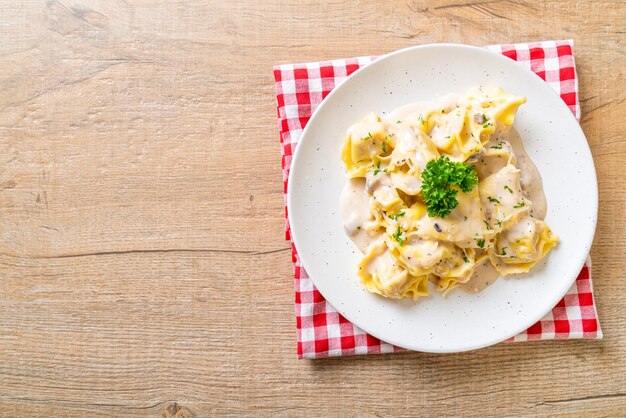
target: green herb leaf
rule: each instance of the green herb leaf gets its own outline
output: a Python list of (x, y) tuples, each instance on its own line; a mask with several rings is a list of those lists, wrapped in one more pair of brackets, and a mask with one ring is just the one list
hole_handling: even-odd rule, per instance
[(465, 263), (469, 263), (469, 261), (467, 257), (467, 255), (466, 257), (464, 254), (463, 259)]
[(513, 208), (520, 208), (525, 206), (525, 202), (523, 201), (513, 206)]
[(470, 192), (478, 183), (478, 178), (474, 167), (470, 164), (450, 161), (448, 157), (443, 156), (436, 160), (432, 160), (428, 162), (425, 169), (422, 173), (422, 179), (423, 181), (421, 189), (427, 208), (428, 216), (433, 217), (437, 216), (442, 217), (447, 216), (458, 204), (456, 197), (458, 190), (450, 187), (457, 184), (463, 192)]
[(484, 224), (485, 224), (487, 229), (489, 230), (490, 229), (490, 225), (487, 220), (483, 220)]
[(400, 246), (403, 246), (404, 244), (404, 238), (403, 240), (402, 235), (404, 232), (403, 228), (400, 227), (400, 226), (398, 226), (396, 231), (392, 236), (392, 238), (398, 242)]
[(507, 185), (504, 185), (504, 189), (508, 190), (511, 194), (513, 194), (513, 190)]
[(502, 144), (499, 144), (495, 145), (490, 147), (490, 148), (497, 149), (502, 149)]
[(403, 217), (405, 214), (406, 213), (402, 210), (401, 210), (397, 212), (397, 213), (390, 217), (392, 219), (398, 221), (396, 220), (400, 217)]
[(500, 204), (500, 201), (497, 199), (493, 197), (489, 196), (488, 197), (489, 202), (493, 203)]
[(386, 144), (387, 143), (383, 142), (382, 146), (382, 150), (385, 154), (387, 151)]
[(503, 247), (502, 250), (502, 251), (501, 255), (503, 256), (507, 255), (506, 250), (507, 247)]
[(484, 239), (480, 239), (478, 240), (477, 241), (477, 246), (480, 248), (484, 248), (485, 241)]

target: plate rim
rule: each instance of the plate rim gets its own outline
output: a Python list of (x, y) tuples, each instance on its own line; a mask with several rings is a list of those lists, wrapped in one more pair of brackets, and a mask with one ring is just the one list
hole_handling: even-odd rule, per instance
[[(333, 88), (317, 107), (311, 116), (301, 134), (291, 161), (289, 172), (287, 190), (287, 206), (288, 214), (293, 213), (294, 182), (291, 177), (298, 171), (298, 162), (301, 158), (303, 147), (299, 146), (306, 137), (321, 111), (329, 103), (332, 96), (339, 93), (343, 87), (351, 80), (364, 72), (369, 71), (377, 65), (397, 55), (409, 53), (416, 50), (442, 48), (458, 48), (471, 50), (482, 54), (489, 55), (494, 59), (503, 61), (512, 59), (482, 47), (455, 43), (430, 43), (399, 49), (383, 55), (357, 70)], [(467, 344), (465, 348), (459, 349), (448, 349), (444, 347), (436, 349), (428, 349), (416, 347), (399, 342), (386, 337), (382, 339), (376, 330), (371, 330), (368, 325), (357, 324), (352, 315), (345, 312), (345, 309), (331, 304), (337, 311), (355, 326), (384, 342), (413, 351), (435, 353), (451, 353), (471, 351), (491, 346), (507, 340), (519, 334), (548, 314), (565, 295), (577, 279), (579, 272), (569, 280), (563, 280), (563, 285), (554, 295), (548, 309), (540, 311), (543, 313), (520, 325), (511, 327), (512, 331), (508, 331), (504, 337), (491, 338), (482, 343), (474, 344)], [(556, 96), (558, 106), (565, 109), (567, 114), (574, 119), (576, 128), (580, 136), (585, 139), (584, 144), (592, 169), (592, 186), (590, 202), (593, 206), (592, 211), (593, 215), (591, 232), (583, 245), (590, 251), (577, 264), (575, 271), (580, 272), (589, 256), (595, 235), (597, 225), (598, 205), (598, 188), (596, 168), (588, 141), (578, 120), (556, 91), (549, 86), (546, 81), (530, 70), (520, 66), (529, 76), (537, 79), (545, 86), (545, 90)], [(296, 249), (298, 249), (299, 235), (289, 219), (291, 241)], [(300, 264), (308, 271), (306, 257), (303, 253), (299, 252)], [(313, 275), (308, 276), (324, 298), (328, 301), (327, 296), (320, 289)]]

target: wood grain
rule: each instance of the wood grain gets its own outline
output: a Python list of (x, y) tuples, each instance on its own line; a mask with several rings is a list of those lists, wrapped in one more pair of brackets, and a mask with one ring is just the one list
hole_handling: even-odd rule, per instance
[[(585, 2), (441, 1), (271, 1), (30, 1), (0, 3), (0, 412), (3, 416), (174, 416), (307, 415), (420, 416), (503, 415), (625, 416), (626, 412), (625, 266), (626, 132), (626, 9), (620, 1)], [(605, 337), (603, 341), (567, 341), (500, 345), (471, 353), (444, 355), (413, 353), (307, 361), (296, 361), (290, 253), (283, 236), (283, 202), (272, 68), (274, 64), (383, 53), (411, 45), (442, 41), (481, 44), (573, 38), (580, 80), (582, 121), (596, 164), (600, 194), (599, 222), (592, 252), (596, 294)]]

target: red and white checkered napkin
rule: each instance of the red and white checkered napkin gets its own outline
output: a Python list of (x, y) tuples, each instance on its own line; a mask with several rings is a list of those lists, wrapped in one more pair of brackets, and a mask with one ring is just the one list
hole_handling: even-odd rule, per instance
[[(332, 89), (353, 72), (373, 61), (377, 57), (360, 57), (321, 62), (279, 65), (274, 68), (282, 159), (285, 201), (285, 212), (287, 216), (287, 184), (292, 156), (304, 127), (315, 109)], [(292, 258), (294, 265), (295, 291), (295, 305), (297, 325), (297, 357), (312, 359), (333, 356), (394, 352), (403, 349), (384, 342), (366, 333), (342, 317), (324, 298), (317, 290), (301, 264), (296, 248), (292, 242)], [(506, 341), (584, 338), (589, 339), (602, 339), (602, 334), (594, 303), (591, 275), (591, 262), (589, 258), (571, 289), (549, 314), (526, 331)], [(507, 56), (540, 76), (556, 91), (579, 120), (580, 114), (578, 95), (578, 84), (573, 53), (573, 41), (549, 41), (525, 44), (491, 45), (485, 49)], [(288, 218), (286, 228), (286, 239), (291, 240)]]

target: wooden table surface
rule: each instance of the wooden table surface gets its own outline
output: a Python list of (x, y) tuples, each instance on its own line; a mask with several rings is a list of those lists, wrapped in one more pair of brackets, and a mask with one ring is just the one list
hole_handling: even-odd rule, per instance
[[(0, 4), (0, 407), (0, 416), (120, 416), (360, 415), (371, 416), (548, 415), (625, 416), (626, 410), (625, 266), (626, 132), (626, 7), (619, 1), (586, 2), (440, 1), (283, 1), (7, 1)], [(309, 361), (296, 361), (290, 250), (284, 236), (282, 185), (272, 69), (273, 64), (383, 53), (407, 46), (433, 42), (481, 44), (574, 38), (583, 116), (581, 121), (595, 159), (600, 195), (599, 221), (592, 252), (596, 294), (605, 340), (508, 344), (457, 355), (410, 353)]]

